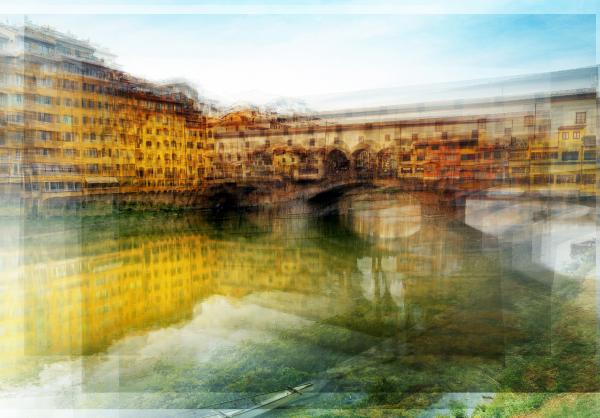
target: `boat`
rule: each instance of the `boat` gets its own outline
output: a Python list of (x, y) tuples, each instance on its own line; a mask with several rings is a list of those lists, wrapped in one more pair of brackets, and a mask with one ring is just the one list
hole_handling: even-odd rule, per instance
[(263, 401), (251, 407), (243, 409), (214, 409), (207, 415), (201, 418), (250, 418), (257, 417), (285, 404), (297, 399), (313, 385), (312, 383), (306, 383), (293, 387), (289, 387), (284, 390), (275, 393)]

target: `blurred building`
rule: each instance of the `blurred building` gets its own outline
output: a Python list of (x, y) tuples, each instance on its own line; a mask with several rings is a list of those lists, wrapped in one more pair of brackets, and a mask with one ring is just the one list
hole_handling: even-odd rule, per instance
[[(597, 67), (561, 72), (560, 79), (575, 79), (572, 84), (544, 85), (543, 90), (521, 94), (465, 100), (450, 100), (419, 104), (318, 113), (299, 118), (272, 117), (267, 120), (259, 115), (244, 119), (230, 114), (213, 125), (216, 146), (215, 161), (224, 161), (220, 176), (228, 178), (254, 178), (266, 175), (296, 181), (331, 180), (347, 177), (366, 179), (393, 179), (427, 186), (468, 185), (474, 188), (500, 184), (581, 194), (595, 194), (597, 181)], [(532, 85), (538, 79), (532, 75)], [(586, 74), (582, 83), (581, 72)]]
[(48, 28), (27, 23), (22, 27), (0, 25), (0, 188), (6, 197), (23, 198), (35, 203), (50, 197), (86, 196), (98, 194), (197, 189), (209, 173), (211, 142), (206, 140), (205, 117), (195, 105), (197, 97), (193, 88), (184, 84), (158, 85), (134, 77), (111, 65), (106, 52), (99, 51), (88, 43)]
[(86, 198), (98, 196), (133, 195), (132, 199), (152, 200), (146, 193), (198, 193), (211, 181), (244, 181), (333, 182), (343, 179), (377, 179), (438, 188), (465, 186), (476, 189), (498, 184), (543, 191), (581, 195), (597, 193), (597, 67), (480, 83), (449, 89), (428, 102), (343, 110), (289, 116), (247, 107), (215, 115), (214, 102), (200, 98), (198, 92), (184, 80), (163, 84), (151, 83), (123, 72), (114, 65), (114, 56), (72, 36), (27, 23), (22, 27), (0, 25), (0, 188), (4, 199), (31, 209), (54, 199)]

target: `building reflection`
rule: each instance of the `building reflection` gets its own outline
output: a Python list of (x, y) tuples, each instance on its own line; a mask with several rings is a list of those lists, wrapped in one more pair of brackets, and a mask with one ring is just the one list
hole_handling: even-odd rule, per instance
[(134, 216), (98, 220), (80, 219), (72, 225), (64, 221), (29, 222), (25, 228), (14, 227), (14, 232), (23, 235), (16, 246), (4, 246), (2, 252), (3, 280), (0, 296), (1, 358), (9, 363), (28, 357), (75, 356), (101, 352), (115, 342), (127, 336), (188, 321), (199, 312), (194, 310), (198, 303), (214, 295), (222, 295), (316, 321), (332, 323), (378, 339), (392, 338), (408, 354), (454, 354), (474, 356), (502, 356), (527, 333), (529, 340), (538, 338), (543, 353), (548, 344), (548, 323), (542, 323), (537, 331), (521, 327), (519, 306), (530, 298), (538, 301), (539, 318), (549, 318), (551, 288), (533, 286), (502, 266), (502, 247), (495, 238), (445, 217), (424, 216), (419, 201), (412, 197), (396, 198), (372, 203), (358, 199), (341, 205), (342, 214), (338, 220), (306, 216), (306, 212), (265, 213), (231, 218), (217, 227), (194, 215), (167, 218), (164, 214), (138, 218)]
[(215, 233), (215, 227), (197, 219), (184, 218), (164, 223), (166, 219), (133, 220), (113, 219), (96, 224), (85, 219), (69, 227), (61, 222), (48, 221), (38, 227), (29, 223), (24, 231), (16, 227), (14, 233), (25, 235), (21, 240), (8, 240), (13, 245), (3, 247), (2, 314), (0, 318), (2, 325), (3, 359), (16, 359), (23, 356), (78, 355), (99, 352), (124, 336), (189, 320), (198, 302), (214, 294), (242, 298), (253, 292), (274, 291), (319, 294), (319, 283), (314, 279), (321, 276), (327, 264), (323, 252), (311, 247), (297, 248), (291, 243), (280, 242), (245, 222), (246, 235), (229, 234), (224, 238)]

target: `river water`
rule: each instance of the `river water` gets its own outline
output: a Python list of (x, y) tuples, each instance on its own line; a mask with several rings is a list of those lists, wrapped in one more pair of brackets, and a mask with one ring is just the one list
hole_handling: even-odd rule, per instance
[(300, 203), (245, 213), (206, 214), (161, 212), (29, 220), (7, 219), (1, 220), (0, 299), (0, 415), (5, 416), (110, 416), (202, 416), (211, 411), (252, 405), (264, 394), (311, 381), (313, 392), (273, 415), (286, 416), (372, 414), (427, 416), (447, 410), (443, 399), (458, 397), (474, 404), (496, 392), (598, 392), (598, 330), (596, 278), (596, 208), (582, 204), (527, 200), (467, 200), (463, 207), (449, 207), (427, 193), (356, 192), (331, 205)]

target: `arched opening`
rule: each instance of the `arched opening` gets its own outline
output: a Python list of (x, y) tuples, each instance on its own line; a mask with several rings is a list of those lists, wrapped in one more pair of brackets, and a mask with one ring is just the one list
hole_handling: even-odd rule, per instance
[(373, 168), (371, 162), (370, 154), (368, 150), (363, 148), (363, 149), (358, 150), (353, 153), (353, 162), (355, 173), (358, 178), (369, 178), (373, 176)]
[(397, 172), (398, 162), (396, 156), (391, 149), (384, 149), (378, 153), (377, 158), (377, 170), (378, 176), (384, 178), (388, 178), (395, 177)]
[(325, 160), (325, 169), (327, 177), (334, 177), (342, 175), (347, 173), (350, 167), (350, 162), (346, 156), (345, 153), (338, 149), (334, 149), (328, 153)]

